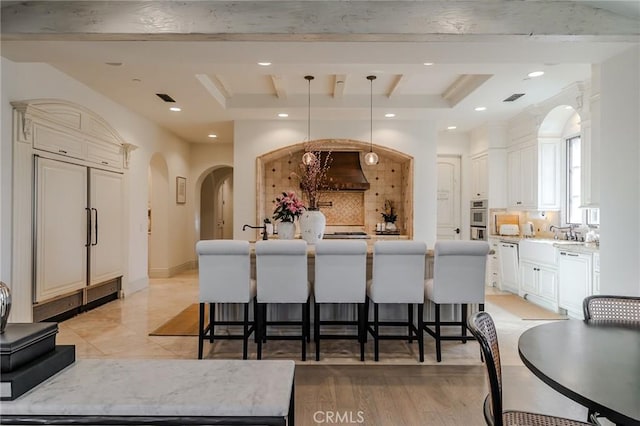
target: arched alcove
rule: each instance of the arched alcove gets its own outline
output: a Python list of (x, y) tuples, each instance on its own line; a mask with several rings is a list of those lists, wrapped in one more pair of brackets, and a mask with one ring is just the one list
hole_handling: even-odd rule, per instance
[(233, 239), (233, 168), (225, 166), (207, 170), (198, 181), (200, 182), (199, 235), (200, 239)]
[(148, 244), (148, 262), (149, 278), (170, 277), (169, 252), (169, 202), (170, 194), (168, 166), (165, 157), (160, 153), (154, 153), (150, 160), (148, 176), (149, 180), (149, 193), (148, 207), (149, 211)]
[(262, 223), (263, 219), (272, 217), (274, 198), (284, 191), (301, 192), (296, 175), (306, 146), (312, 145), (314, 150), (338, 152), (344, 151), (359, 152), (361, 168), (370, 185), (370, 189), (363, 191), (328, 191), (324, 197), (325, 203), (320, 208), (327, 217), (327, 231), (351, 231), (362, 230), (368, 233), (374, 233), (376, 224), (382, 221), (381, 213), (384, 208), (385, 200), (393, 200), (398, 216), (398, 224), (401, 234), (413, 237), (413, 157), (387, 147), (374, 145), (373, 149), (379, 156), (379, 163), (374, 166), (365, 166), (364, 155), (370, 150), (370, 143), (351, 139), (324, 139), (300, 143), (281, 148), (264, 154), (257, 159), (257, 214), (256, 223)]

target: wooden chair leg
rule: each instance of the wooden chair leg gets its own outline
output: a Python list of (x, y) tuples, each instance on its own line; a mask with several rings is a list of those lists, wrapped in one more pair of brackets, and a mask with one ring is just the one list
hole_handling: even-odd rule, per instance
[(311, 328), (310, 321), (310, 297), (308, 297), (306, 304), (306, 312), (307, 314), (305, 318), (305, 327), (306, 339), (307, 343), (309, 343), (311, 339), (310, 340), (311, 333), (310, 326)]
[(199, 303), (199, 320), (198, 351), (198, 359), (202, 359), (203, 355), (203, 344), (205, 336), (204, 335), (204, 325), (205, 307), (205, 303)]
[(301, 351), (302, 355), (301, 357), (302, 361), (306, 361), (306, 351), (307, 335), (306, 337), (307, 319), (309, 314), (308, 309), (309, 311), (309, 306), (308, 301), (302, 304), (301, 334)]
[(263, 337), (262, 335), (264, 331), (263, 326), (264, 326), (263, 321), (264, 321), (263, 312), (264, 308), (263, 304), (259, 303), (257, 305), (258, 316), (257, 337), (257, 359), (260, 360), (262, 359), (262, 351)]
[(369, 297), (365, 296), (364, 316), (363, 320), (364, 332), (364, 343), (367, 343), (368, 339), (369, 316)]
[(261, 322), (259, 319), (259, 314), (257, 298), (255, 296), (253, 302), (254, 312), (253, 319), (254, 331), (254, 341), (257, 345), (258, 341), (259, 331), (259, 324), (260, 326)]

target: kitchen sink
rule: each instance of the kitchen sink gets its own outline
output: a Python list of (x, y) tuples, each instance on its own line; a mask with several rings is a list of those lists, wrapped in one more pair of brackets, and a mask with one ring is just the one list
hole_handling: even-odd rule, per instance
[(584, 243), (585, 242), (578, 241), (566, 240), (544, 239), (528, 239), (525, 241), (529, 241), (533, 243), (552, 244), (573, 245), (583, 245)]

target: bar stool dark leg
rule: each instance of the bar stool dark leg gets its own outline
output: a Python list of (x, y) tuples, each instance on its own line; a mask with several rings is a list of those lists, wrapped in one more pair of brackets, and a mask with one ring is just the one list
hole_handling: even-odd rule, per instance
[(360, 302), (358, 305), (358, 321), (359, 329), (358, 331), (360, 347), (360, 360), (364, 362), (365, 343), (366, 339), (365, 304)]
[[(311, 334), (310, 325), (310, 311), (311, 313), (310, 304), (310, 296), (307, 300), (306, 305), (306, 312), (307, 314), (305, 318), (306, 322), (305, 325), (306, 339), (307, 343), (309, 343), (311, 339), (310, 338)], [(314, 301), (315, 303), (315, 298)]]
[(257, 359), (260, 360), (262, 359), (262, 349), (263, 339), (262, 335), (264, 331), (263, 327), (263, 323), (264, 319), (263, 314), (264, 305), (258, 302), (257, 306), (258, 316), (257, 339)]
[(316, 349), (316, 361), (320, 361), (320, 305), (314, 299), (314, 338)]
[(374, 303), (374, 359), (376, 362), (379, 361), (379, 307), (378, 303)]
[(436, 334), (435, 338), (436, 342), (436, 348), (437, 362), (441, 362), (441, 342), (440, 313), (440, 305), (436, 303), (435, 306), (435, 324), (436, 330), (435, 334)]
[(461, 308), (461, 335), (463, 336), (462, 343), (465, 344), (467, 343), (467, 339), (465, 338), (467, 335), (466, 319), (467, 317), (467, 304), (462, 303)]
[(409, 304), (408, 305), (408, 342), (411, 343), (413, 342), (413, 332), (412, 327), (414, 323), (414, 319), (413, 304), (411, 303)]
[(423, 319), (424, 311), (424, 304), (418, 304), (418, 334), (419, 356), (420, 362), (424, 362), (424, 318)]
[(302, 304), (302, 309), (301, 332), (301, 339), (302, 345), (301, 349), (302, 353), (302, 358), (301, 356), (302, 361), (306, 361), (306, 348), (307, 338), (306, 334), (307, 324), (307, 319), (309, 315), (309, 306), (308, 301)]
[(202, 359), (203, 353), (203, 344), (205, 336), (204, 333), (204, 324), (205, 304), (200, 302), (199, 307), (199, 320), (198, 355), (198, 359)]
[(215, 304), (213, 303), (209, 303), (209, 315), (210, 333), (209, 337), (210, 339), (210, 343), (214, 343), (214, 337), (215, 317)]
[(258, 344), (259, 329), (259, 324), (260, 326), (261, 322), (259, 319), (259, 313), (258, 306), (257, 297), (254, 297), (253, 301), (254, 315), (253, 313), (254, 334), (254, 342)]
[(243, 360), (246, 360), (248, 357), (248, 349), (249, 327), (249, 303), (244, 303), (244, 313), (243, 336)]
[(364, 342), (367, 343), (368, 339), (369, 316), (369, 297), (365, 296), (364, 316), (363, 320), (364, 334)]

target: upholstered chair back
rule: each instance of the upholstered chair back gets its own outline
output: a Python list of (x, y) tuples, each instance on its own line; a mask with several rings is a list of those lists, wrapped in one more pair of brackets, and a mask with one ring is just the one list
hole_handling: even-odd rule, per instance
[(489, 250), (489, 244), (483, 241), (440, 241), (436, 242), (434, 250), (434, 268), (432, 293), (427, 296), (435, 303), (484, 303), (485, 289), (485, 276), (487, 257)]
[(425, 243), (420, 241), (406, 240), (404, 241), (377, 241), (374, 245), (372, 281), (369, 291), (370, 298), (376, 303), (424, 303), (425, 258), (427, 249)]
[(307, 243), (303, 240), (268, 240), (255, 242), (256, 262), (257, 297), (258, 303), (306, 303), (310, 289), (307, 273)]
[(317, 303), (364, 303), (366, 286), (366, 265), (367, 245), (365, 241), (357, 240), (320, 240), (315, 245), (315, 272), (314, 287), (315, 299)]
[(196, 250), (198, 254), (199, 272), (199, 294), (200, 302), (207, 303), (246, 303), (250, 301), (252, 284), (250, 276), (250, 247), (248, 241), (232, 240), (201, 240), (196, 245)]

